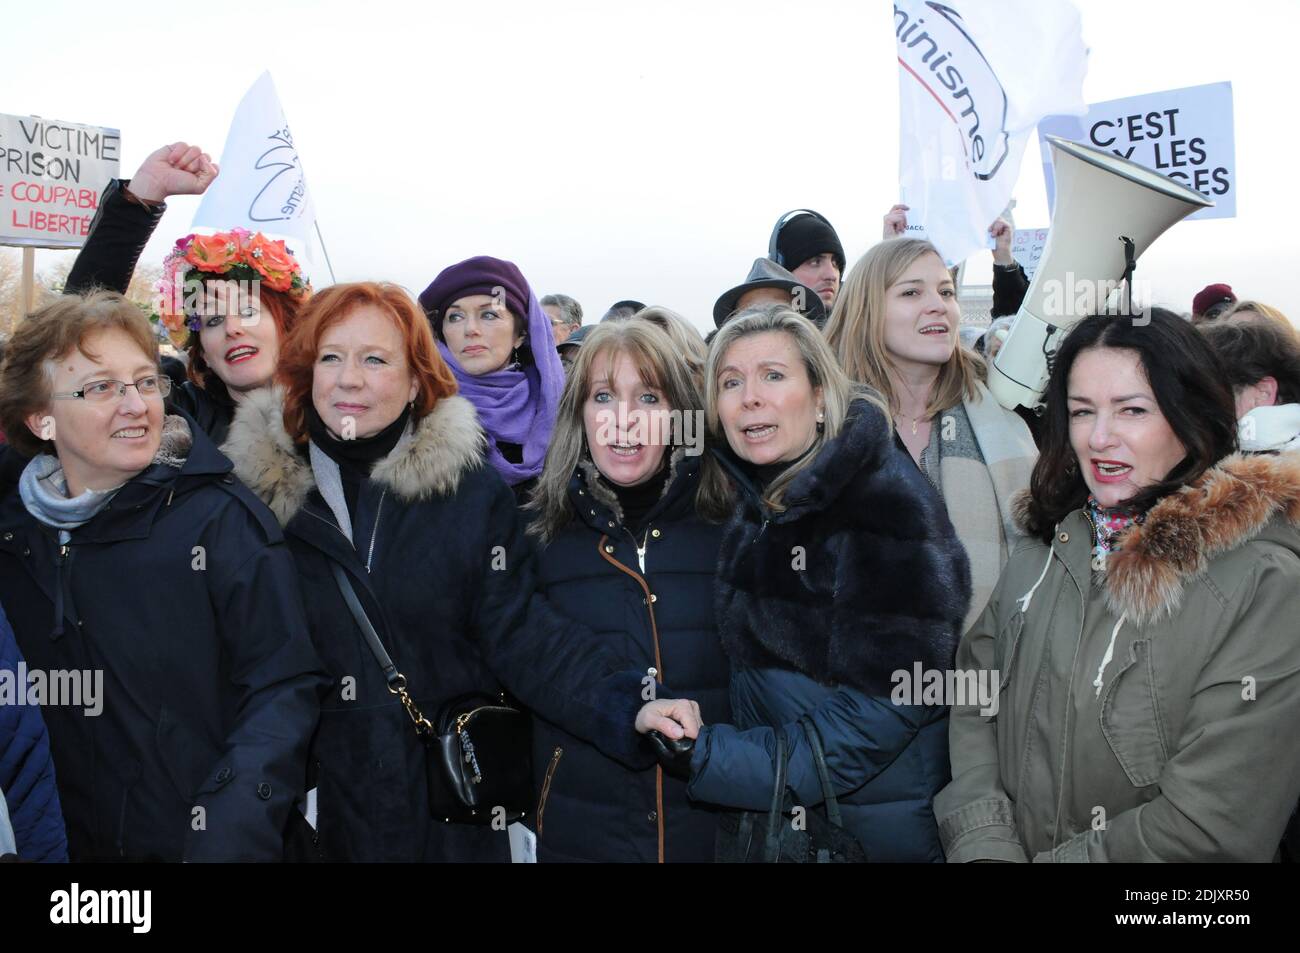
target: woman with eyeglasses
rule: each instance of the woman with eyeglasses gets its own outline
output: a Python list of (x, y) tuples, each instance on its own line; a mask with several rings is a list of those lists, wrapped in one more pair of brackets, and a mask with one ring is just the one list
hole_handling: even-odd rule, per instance
[(153, 329), (137, 307), (113, 292), (66, 296), (25, 318), (11, 338), (0, 377), (0, 424), (18, 451), (28, 457), (17, 490), (0, 501), (0, 598), (30, 670), (71, 673), (59, 683), (79, 690), (44, 704), (71, 860), (280, 860), (291, 809), (304, 790), (307, 746), (319, 716), (320, 665), (310, 640), (292, 559), (274, 517), (231, 473), (231, 464), (203, 431), (163, 409), (171, 381), (160, 373)]

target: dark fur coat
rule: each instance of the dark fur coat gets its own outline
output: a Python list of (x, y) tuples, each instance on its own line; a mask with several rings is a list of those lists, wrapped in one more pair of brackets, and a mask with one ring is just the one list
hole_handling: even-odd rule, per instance
[(727, 528), (720, 553), (716, 611), (725, 650), (737, 664), (796, 670), (822, 683), (849, 685), (871, 695), (889, 695), (892, 673), (920, 661), (925, 668), (950, 669), (971, 591), (968, 560), (936, 491), (893, 438), (893, 428), (877, 406), (856, 400), (840, 433), (823, 447), (812, 466), (800, 473), (785, 494), (785, 512), (770, 513), (736, 459), (723, 460), (741, 487), (741, 501)]

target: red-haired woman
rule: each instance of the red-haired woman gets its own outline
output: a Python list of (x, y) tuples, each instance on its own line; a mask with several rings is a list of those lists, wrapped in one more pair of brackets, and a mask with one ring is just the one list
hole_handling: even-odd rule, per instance
[[(219, 445), (224, 442), (236, 405), (249, 393), (269, 385), (275, 372), (280, 340), (291, 326), (311, 290), (290, 250), (264, 236), (237, 229), (211, 236), (188, 235), (179, 239), (164, 263), (164, 273), (158, 289), (162, 320), (176, 345), (188, 355), (187, 379), (170, 395), (169, 410), (184, 410)], [(219, 171), (200, 147), (176, 143), (152, 152), (130, 180), (113, 180), (105, 191), (86, 243), (68, 276), (65, 293), (81, 293), (96, 286), (126, 294), (138, 259), (173, 195), (203, 193)]]
[(225, 448), (243, 481), (268, 504), (284, 527), (294, 552), (316, 646), (337, 686), (326, 700), (310, 759), (318, 808), (315, 840), (324, 858), (335, 860), (506, 860), (509, 840), (501, 829), (433, 818), (426, 776), (428, 754), (398, 696), (392, 694), (365, 631), (334, 574), (340, 567), (419, 711), (431, 719), (446, 702), (472, 694), (496, 696), (504, 685), (527, 705), (626, 761), (653, 762), (632, 731), (643, 675), (580, 641), (569, 624), (534, 600), (534, 564), (511, 490), (484, 458), (485, 438), (472, 404), (456, 394), (456, 382), (438, 352), (427, 320), (403, 289), (383, 283), (335, 284), (312, 298), (280, 352), (279, 388), (248, 394), (233, 423)]

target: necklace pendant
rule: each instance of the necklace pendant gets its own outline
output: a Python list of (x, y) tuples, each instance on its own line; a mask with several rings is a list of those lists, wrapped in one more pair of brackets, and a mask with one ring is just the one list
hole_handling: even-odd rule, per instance
[(914, 418), (911, 429), (914, 436), (918, 434), (918, 421)]

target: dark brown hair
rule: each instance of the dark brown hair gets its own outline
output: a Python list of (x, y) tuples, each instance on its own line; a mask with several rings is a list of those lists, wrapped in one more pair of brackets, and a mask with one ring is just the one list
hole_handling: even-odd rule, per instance
[(75, 349), (92, 361), (99, 358), (85, 346), (87, 339), (98, 333), (115, 330), (125, 333), (156, 366), (158, 362), (158, 345), (150, 323), (137, 306), (115, 292), (93, 291), (83, 295), (64, 295), (28, 315), (17, 327), (7, 345), (4, 362), (0, 370), (0, 428), (17, 451), (27, 456), (53, 451), (53, 443), (38, 438), (26, 424), (26, 418), (49, 405), (52, 388), (51, 363), (68, 356)]
[(1277, 404), (1300, 403), (1300, 339), (1269, 321), (1218, 322), (1197, 327), (1222, 361), (1230, 385), (1234, 391), (1256, 384), (1265, 377), (1273, 377), (1278, 383)]
[(1049, 543), (1057, 523), (1087, 502), (1088, 490), (1070, 440), (1070, 422), (1067, 394), (1070, 370), (1081, 353), (1094, 347), (1136, 351), (1159, 409), (1185, 449), (1187, 454), (1166, 476), (1125, 503), (1144, 511), (1164, 496), (1195, 480), (1238, 446), (1235, 403), (1222, 366), (1202, 334), (1181, 317), (1165, 309), (1152, 308), (1146, 317), (1095, 315), (1080, 321), (1068, 334), (1055, 357), (1045, 395), (1046, 406), (1039, 456), (1032, 473), (1026, 527), (1030, 535)]
[(428, 320), (405, 290), (392, 283), (358, 282), (334, 285), (314, 295), (303, 309), (288, 336), (281, 343), (276, 379), (287, 388), (283, 416), (286, 429), (296, 444), (305, 444), (308, 439), (306, 410), (312, 399), (313, 376), (320, 342), (329, 329), (347, 318), (356, 308), (368, 305), (378, 308), (391, 319), (403, 337), (405, 357), (419, 387), (414, 402), (413, 420), (418, 420), (430, 413), (440, 399), (457, 393), (456, 381), (436, 347)]

